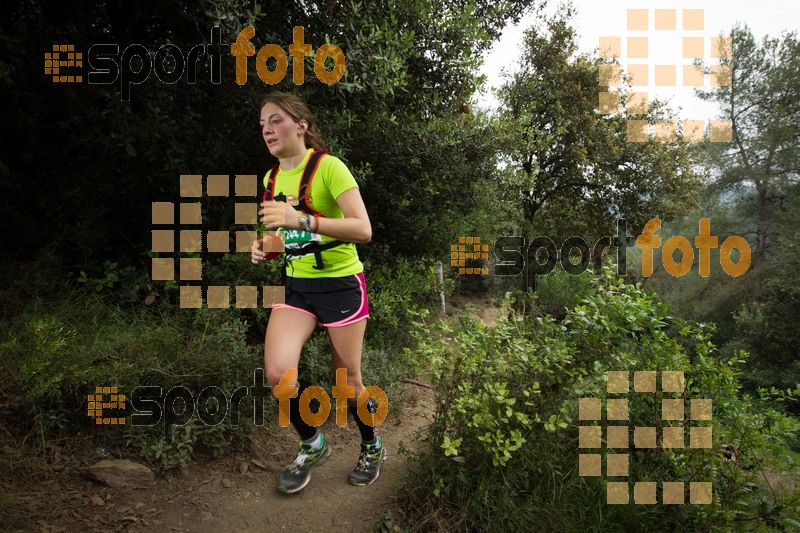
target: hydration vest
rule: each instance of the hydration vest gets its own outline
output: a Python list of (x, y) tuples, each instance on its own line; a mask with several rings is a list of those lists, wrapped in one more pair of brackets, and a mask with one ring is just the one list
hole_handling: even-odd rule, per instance
[[(298, 204), (295, 209), (304, 213), (308, 216), (326, 217), (323, 213), (316, 211), (309, 205), (308, 194), (312, 180), (313, 180), (322, 158), (328, 154), (325, 150), (315, 150), (311, 155), (304, 169), (299, 187)], [(314, 254), (316, 262), (313, 268), (317, 270), (323, 270), (325, 266), (322, 260), (322, 252), (340, 245), (348, 243), (340, 240), (334, 240), (323, 244), (310, 242), (304, 244), (297, 249), (292, 249), (292, 255), (302, 255)], [(262, 197), (262, 202), (275, 200), (274, 192), (275, 183), (280, 167), (280, 163), (276, 163), (272, 168)]]

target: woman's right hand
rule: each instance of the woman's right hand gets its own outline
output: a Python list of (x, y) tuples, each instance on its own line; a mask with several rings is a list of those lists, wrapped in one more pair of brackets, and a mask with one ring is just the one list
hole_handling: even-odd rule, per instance
[(251, 262), (254, 264), (258, 264), (259, 261), (265, 260), (266, 254), (262, 251), (261, 242), (259, 239), (253, 241), (251, 248)]

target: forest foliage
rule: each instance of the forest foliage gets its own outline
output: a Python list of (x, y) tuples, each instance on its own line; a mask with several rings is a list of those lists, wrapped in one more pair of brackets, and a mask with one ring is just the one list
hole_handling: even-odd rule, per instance
[[(703, 93), (735, 127), (733, 143), (627, 142), (625, 116), (597, 113), (601, 59), (578, 53), (570, 6), (545, 17), (543, 1), (444, 0), (271, 2), (220, 0), (125, 3), (113, 0), (89, 3), (40, 1), (0, 4), (0, 257), (1, 404), (9, 408), (2, 437), (39, 453), (79, 432), (165, 471), (181, 468), (201, 451), (218, 456), (243, 443), (250, 426), (184, 424), (165, 442), (162, 427), (112, 432), (93, 427), (85, 414), (85, 397), (97, 384), (114, 383), (129, 391), (139, 385), (182, 386), (196, 394), (210, 384), (230, 388), (252, 381), (252, 369), (260, 365), (267, 310), (188, 310), (179, 308), (179, 282), (151, 280), (152, 202), (180, 202), (179, 177), (184, 174), (263, 175), (273, 165), (258, 131), (258, 105), (269, 90), (291, 90), (306, 99), (316, 113), (330, 152), (344, 160), (356, 178), (371, 216), (374, 241), (358, 248), (367, 268), (372, 312), (364, 355), (366, 380), (403, 399), (399, 382), (403, 377), (425, 374), (436, 388), (436, 415), (409, 483), (402, 514), (423, 525), (443, 509), (449, 528), (482, 528), (499, 522), (518, 529), (534, 521), (555, 528), (623, 527), (723, 529), (733, 524), (792, 527), (798, 502), (763, 486), (758, 473), (791, 473), (797, 444), (798, 327), (800, 296), (794, 277), (799, 268), (800, 46), (795, 32), (757, 41), (745, 25), (732, 28), (731, 85)], [(577, 400), (602, 394), (607, 370), (684, 370), (688, 382), (683, 398), (714, 397), (713, 449), (689, 451), (639, 450), (631, 455), (632, 470), (641, 479), (714, 480), (713, 506), (607, 507), (602, 479), (577, 477)], [(742, 278), (725, 277), (713, 252), (711, 276), (673, 277), (660, 268), (648, 279), (636, 273), (641, 260), (631, 245), (624, 279), (602, 270), (571, 277), (557, 268), (534, 284), (530, 276), (461, 276), (447, 266), (458, 237), (480, 235), (488, 244), (501, 236), (550, 236), (555, 243), (580, 234), (590, 243), (616, 232), (617, 219), (625, 218), (633, 236), (654, 216), (665, 222), (660, 237), (697, 235), (698, 219), (708, 217), (721, 241), (732, 234), (746, 237), (753, 251), (753, 268)], [(219, 56), (222, 80), (212, 80), (213, 63), (199, 62), (196, 82), (160, 83), (155, 74), (133, 86), (55, 83), (42, 73), (43, 54), (56, 43), (70, 43), (84, 52), (94, 44), (141, 45), (152, 53), (169, 44), (185, 52), (202, 43)], [(235, 60), (227, 47), (251, 24), (255, 50), (276, 42), (286, 53), (297, 25), (315, 50), (327, 42), (340, 46), (348, 63), (341, 81), (327, 86), (313, 75), (313, 57), (305, 60), (305, 83), (295, 86), (290, 73), (275, 87), (260, 82), (251, 57), (247, 84), (234, 83)], [(481, 57), (506, 27), (530, 12), (538, 15), (519, 52), (519, 66), (497, 92), (501, 105), (494, 113), (475, 107)], [(447, 296), (474, 292), (512, 303), (493, 329), (467, 321), (438, 326), (437, 264), (445, 263)], [(279, 261), (255, 268), (244, 253), (202, 254), (204, 282), (210, 285), (273, 285), (281, 278)], [(202, 198), (202, 230), (234, 231), (234, 196)], [(325, 338), (316, 334), (306, 347), (301, 370), (312, 380), (330, 386)], [(656, 417), (656, 399), (631, 410), (631, 423), (645, 425)], [(650, 122), (675, 116), (663, 102), (651, 101), (645, 118)]]

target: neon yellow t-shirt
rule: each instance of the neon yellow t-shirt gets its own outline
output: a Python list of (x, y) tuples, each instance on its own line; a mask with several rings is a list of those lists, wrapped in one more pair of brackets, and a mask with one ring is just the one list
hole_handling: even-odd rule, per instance
[[(316, 261), (314, 254), (299, 255), (293, 254), (297, 247), (307, 242), (326, 243), (337, 239), (326, 236), (299, 230), (280, 228), (287, 256), (287, 276), (305, 278), (343, 277), (363, 272), (363, 265), (359, 259), (354, 243), (346, 243), (321, 252), (324, 266), (322, 270), (315, 269)], [(345, 164), (333, 155), (325, 155), (321, 159), (311, 184), (307, 200), (310, 207), (329, 218), (345, 218), (336, 201), (339, 195), (358, 186), (354, 178)], [(301, 165), (290, 171), (279, 170), (276, 177), (274, 191), (274, 200), (282, 200), (293, 206), (299, 205), (299, 188), (303, 173), (313, 149), (309, 148)], [(263, 179), (265, 188), (269, 178), (268, 172)]]

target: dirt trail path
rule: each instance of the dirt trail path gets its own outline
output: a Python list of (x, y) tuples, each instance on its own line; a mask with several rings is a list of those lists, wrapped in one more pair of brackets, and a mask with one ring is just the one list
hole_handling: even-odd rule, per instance
[[(400, 449), (413, 449), (416, 436), (431, 422), (434, 391), (418, 384), (403, 383), (407, 399), (402, 409), (392, 410), (379, 430), (389, 453), (378, 480), (371, 486), (353, 488), (346, 481), (357, 460), (360, 437), (353, 423), (342, 429), (329, 419), (322, 428), (332, 447), (332, 457), (314, 472), (310, 484), (297, 495), (285, 495), (276, 490), (277, 479), (284, 467), (293, 460), (297, 450), (297, 436), (291, 428), (281, 428), (276, 424), (259, 428), (248, 451), (220, 459), (200, 458), (179, 475), (158, 476), (153, 486), (145, 490), (114, 490), (84, 478), (77, 469), (53, 470), (53, 477), (34, 483), (12, 483), (14, 502), (28, 518), (7, 529), (0, 522), (0, 531), (40, 531), (48, 533), (79, 531), (169, 532), (177, 531), (202, 533), (284, 531), (288, 532), (373, 531), (394, 499), (406, 466), (406, 456)], [(460, 309), (492, 327), (500, 311), (483, 299), (464, 299), (454, 303)]]
[[(395, 496), (405, 464), (405, 456), (399, 453), (400, 447), (411, 448), (416, 435), (427, 426), (432, 416), (433, 390), (405, 383), (407, 401), (401, 412), (391, 412), (379, 431), (386, 444), (389, 455), (381, 470), (380, 479), (368, 487), (352, 487), (346, 481), (357, 460), (360, 438), (353, 423), (342, 429), (329, 420), (322, 428), (332, 446), (332, 456), (324, 465), (314, 470), (310, 484), (298, 494), (286, 496), (276, 490), (276, 481), (282, 470), (294, 457), (297, 447), (296, 434), (289, 428), (264, 428), (256, 438), (257, 453), (193, 465), (181, 479), (161, 479), (155, 494), (142, 500), (142, 509), (156, 509), (158, 515), (149, 520), (145, 516), (126, 530), (133, 532), (188, 531), (200, 533), (219, 533), (223, 531), (275, 531), (298, 532), (327, 531), (372, 531)], [(477, 317), (491, 327), (501, 311), (481, 299), (461, 300), (475, 304)], [(244, 474), (239, 473), (239, 464), (248, 463), (248, 471)], [(260, 461), (266, 468), (262, 469), (251, 463), (252, 458)]]
[(258, 429), (248, 450), (220, 459), (198, 458), (180, 475), (159, 476), (147, 490), (113, 490), (83, 477), (77, 468), (58, 470), (51, 478), (35, 483), (18, 483), (12, 494), (0, 495), (0, 505), (12, 504), (7, 495), (20, 510), (12, 514), (21, 518), (13, 525), (0, 523), (0, 531), (39, 531), (47, 533), (82, 531), (167, 532), (177, 531), (202, 533), (283, 531), (288, 532), (371, 532), (394, 500), (408, 456), (399, 451), (413, 448), (417, 436), (429, 423), (432, 416), (433, 390), (404, 382), (406, 401), (401, 409), (392, 410), (378, 430), (384, 441), (389, 455), (376, 482), (366, 487), (353, 487), (346, 482), (356, 463), (359, 451), (360, 436), (353, 422), (342, 429), (329, 419), (322, 428), (332, 447), (332, 455), (325, 464), (314, 470), (310, 484), (297, 495), (284, 495), (277, 490), (277, 480), (284, 467), (292, 461), (297, 451), (297, 436), (291, 428), (281, 428), (276, 423)]
[[(406, 458), (398, 452), (402, 444), (406, 448), (410, 447), (416, 433), (427, 425), (431, 416), (432, 392), (428, 389), (408, 385), (410, 399), (401, 413), (391, 413), (379, 430), (389, 454), (378, 479), (372, 486), (354, 487), (347, 484), (347, 478), (357, 461), (360, 437), (353, 423), (343, 429), (330, 420), (322, 427), (332, 446), (332, 455), (326, 463), (313, 471), (311, 483), (297, 495), (284, 495), (276, 490), (276, 481), (282, 470), (294, 457), (297, 447), (296, 434), (289, 428), (272, 428), (256, 438), (259, 453), (193, 465), (181, 479), (160, 480), (156, 493), (172, 494), (158, 506), (166, 510), (145, 524), (133, 524), (129, 531), (182, 531), (217, 533), (224, 531), (276, 531), (299, 532), (322, 531), (371, 531), (393, 499)], [(243, 474), (238, 469), (242, 462), (248, 463), (248, 471)], [(259, 460), (266, 468), (255, 466), (251, 459)], [(152, 505), (148, 496), (143, 507)]]

